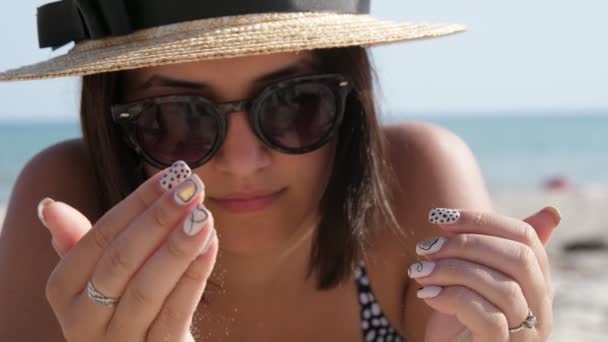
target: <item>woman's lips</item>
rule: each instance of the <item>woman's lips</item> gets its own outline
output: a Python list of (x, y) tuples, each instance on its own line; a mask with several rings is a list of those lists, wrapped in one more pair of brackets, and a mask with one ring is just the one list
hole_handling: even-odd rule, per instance
[(234, 198), (226, 198), (222, 199), (214, 198), (208, 198), (217, 204), (225, 210), (237, 213), (255, 211), (261, 210), (266, 208), (269, 206), (283, 193), (284, 189), (268, 195), (258, 196), (234, 196)]

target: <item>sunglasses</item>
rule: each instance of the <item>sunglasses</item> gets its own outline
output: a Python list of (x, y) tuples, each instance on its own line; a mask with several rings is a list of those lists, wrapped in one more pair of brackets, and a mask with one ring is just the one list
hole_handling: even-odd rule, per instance
[(138, 155), (151, 164), (159, 168), (168, 167), (178, 160), (183, 160), (192, 168), (196, 168), (211, 159), (220, 148), (226, 136), (228, 125), (227, 115), (236, 112), (247, 112), (249, 123), (258, 138), (267, 146), (279, 152), (290, 154), (304, 154), (315, 150), (326, 144), (335, 135), (343, 119), (347, 97), (353, 89), (352, 83), (341, 74), (325, 74), (321, 75), (304, 76), (278, 82), (267, 86), (253, 99), (216, 103), (200, 95), (190, 94), (152, 97), (124, 104), (116, 104), (111, 107), (113, 121), (122, 127), (125, 140)]

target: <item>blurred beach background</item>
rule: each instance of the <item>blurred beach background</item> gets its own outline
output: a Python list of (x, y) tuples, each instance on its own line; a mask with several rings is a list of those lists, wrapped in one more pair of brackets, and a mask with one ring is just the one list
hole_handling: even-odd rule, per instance
[[(452, 130), (467, 142), (479, 162), (497, 212), (522, 219), (548, 205), (558, 207), (563, 219), (548, 247), (556, 296), (554, 333), (549, 341), (606, 341), (608, 334), (608, 256), (608, 95), (608, 48), (606, 44), (608, 3), (599, 0), (589, 1), (542, 0), (531, 2), (516, 0), (506, 3), (486, 2), (479, 0), (414, 2), (374, 0), (371, 13), (386, 19), (405, 21), (455, 22), (468, 24), (469, 32), (451, 37), (371, 49), (378, 75), (380, 106), (384, 122), (417, 121), (431, 122)], [(62, 140), (79, 137), (78, 108), (78, 78), (0, 84), (0, 223), (15, 180), (25, 163), (40, 150)], [(0, 30), (0, 43), (9, 46), (0, 57), (0, 71), (67, 52), (69, 46), (56, 51), (38, 50), (36, 45), (35, 8), (48, 1), (22, 0), (9, 11), (0, 11), (0, 26), (12, 30)]]

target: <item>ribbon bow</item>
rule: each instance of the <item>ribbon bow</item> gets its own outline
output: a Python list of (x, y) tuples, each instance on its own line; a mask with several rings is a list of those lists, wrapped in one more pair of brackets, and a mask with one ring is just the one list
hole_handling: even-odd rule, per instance
[(41, 48), (50, 47), (56, 49), (72, 41), (78, 42), (82, 40), (129, 34), (137, 30), (192, 20), (245, 14), (279, 12), (283, 13), (294, 12), (313, 12), (324, 11), (342, 13), (369, 13), (370, 0), (207, 0), (63, 0), (38, 7), (38, 30), (39, 44)]
[(54, 50), (72, 41), (77, 41), (131, 33), (133, 29), (126, 5), (123, 0), (64, 0), (47, 4), (38, 8), (37, 16), (39, 44), (40, 48), (50, 47)]

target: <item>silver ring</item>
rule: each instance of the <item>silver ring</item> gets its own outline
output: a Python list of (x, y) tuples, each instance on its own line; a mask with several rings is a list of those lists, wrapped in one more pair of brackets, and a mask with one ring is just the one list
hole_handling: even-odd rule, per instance
[(105, 296), (105, 295), (98, 291), (92, 283), (90, 280), (87, 285), (87, 292), (88, 296), (93, 302), (104, 305), (104, 306), (109, 307), (115, 306), (119, 301), (119, 298), (114, 298)]
[(528, 314), (524, 321), (518, 326), (513, 328), (510, 328), (509, 331), (510, 333), (514, 333), (519, 331), (525, 329), (525, 328), (532, 329), (536, 326), (537, 322), (537, 319), (533, 314), (530, 308), (529, 309)]

